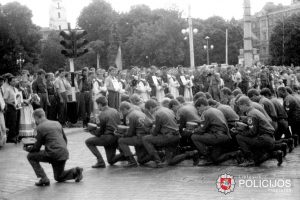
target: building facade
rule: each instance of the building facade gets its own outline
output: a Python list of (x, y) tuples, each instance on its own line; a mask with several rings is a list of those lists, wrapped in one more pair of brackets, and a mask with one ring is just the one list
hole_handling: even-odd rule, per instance
[(259, 54), (259, 59), (262, 64), (267, 64), (270, 59), (270, 51), (269, 44), (273, 29), (278, 21), (284, 22), (285, 19), (291, 15), (300, 13), (300, 0), (292, 0), (290, 6), (276, 5), (272, 3), (267, 3), (261, 11), (252, 16), (252, 35), (253, 47), (257, 49)]
[(52, 0), (50, 7), (49, 13), (50, 19), (49, 24), (49, 28), (52, 30), (61, 30), (66, 29), (68, 28), (67, 21), (66, 10), (63, 4), (63, 1), (61, 0)]

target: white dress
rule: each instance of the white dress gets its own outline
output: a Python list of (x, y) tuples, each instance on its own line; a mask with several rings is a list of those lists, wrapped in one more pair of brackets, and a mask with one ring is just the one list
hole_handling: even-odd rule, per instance
[(159, 77), (157, 77), (157, 81), (155, 82), (156, 88), (156, 97), (159, 103), (160, 102), (162, 101), (162, 100), (165, 96), (163, 85), (164, 84), (163, 80)]
[(147, 82), (145, 81), (147, 80), (140, 80), (137, 85), (136, 89), (136, 93), (140, 95), (140, 96), (143, 100), (145, 102), (150, 99), (149, 93), (151, 92), (151, 88)]
[(177, 98), (179, 95), (179, 91), (178, 89), (180, 85), (176, 78), (176, 77), (168, 75), (169, 87), (169, 92), (175, 97), (173, 98)]
[(191, 78), (186, 78), (186, 82), (182, 84), (184, 84), (184, 97), (185, 101), (190, 102), (194, 101), (193, 100), (193, 95), (192, 90), (193, 82)]

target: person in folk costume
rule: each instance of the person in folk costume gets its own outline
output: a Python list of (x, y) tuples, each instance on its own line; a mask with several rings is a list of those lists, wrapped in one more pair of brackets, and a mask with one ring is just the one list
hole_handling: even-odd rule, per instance
[(108, 106), (112, 108), (119, 109), (120, 100), (121, 100), (120, 92), (122, 91), (122, 87), (120, 82), (118, 81), (117, 76), (117, 68), (111, 66), (110, 68), (109, 66), (108, 72), (109, 74), (105, 81), (105, 84), (107, 88), (108, 92)]
[(149, 84), (149, 85), (151, 88), (151, 92), (150, 97), (155, 97), (156, 95), (156, 86), (154, 82), (155, 79), (156, 81), (156, 76), (155, 74), (157, 70), (158, 69), (154, 66), (152, 66), (151, 65), (150, 70), (147, 76), (147, 79), (146, 79)]
[(180, 85), (179, 88), (179, 94), (180, 96), (184, 96), (184, 84), (182, 80), (183, 79), (185, 79), (184, 72), (184, 70), (182, 66), (178, 66), (178, 73), (176, 77)]
[(3, 87), (4, 81), (4, 79), (1, 75), (0, 77), (0, 148), (4, 146), (6, 142), (7, 138), (6, 134), (7, 130), (5, 124), (5, 120), (4, 116), (5, 108), (6, 107), (5, 102), (3, 96), (4, 95), (2, 85)]
[(104, 80), (104, 76), (103, 78), (104, 73), (103, 70), (97, 68), (96, 75), (95, 79), (93, 79), (92, 86), (92, 92), (93, 110), (93, 116), (96, 120), (98, 117), (97, 117), (99, 113), (98, 106), (96, 102), (96, 99), (100, 97), (101, 95), (106, 97), (107, 93), (107, 89)]
[(36, 135), (35, 128), (35, 122), (33, 116), (33, 108), (30, 102), (31, 101), (31, 97), (32, 91), (28, 78), (29, 72), (27, 71), (23, 71), (22, 74), (22, 80), (20, 81), (18, 89), (22, 92), (23, 101), (22, 106), (20, 110), (20, 117), (19, 132), (19, 136), (20, 138), (25, 137), (33, 137)]
[(192, 91), (193, 83), (191, 75), (187, 73), (185, 77), (185, 83), (183, 80), (184, 88), (184, 95), (185, 101), (189, 102), (193, 101), (193, 95)]
[(171, 72), (168, 74), (168, 78), (169, 92), (175, 97), (173, 98), (177, 98), (179, 96), (179, 92), (178, 87), (179, 89), (180, 85), (174, 74), (175, 73), (171, 73)]
[(166, 86), (166, 85), (162, 79), (161, 75), (162, 75), (161, 71), (159, 69), (156, 73), (156, 81), (154, 80), (156, 87), (156, 97), (159, 103), (160, 102), (161, 102), (165, 96), (165, 94), (164, 90)]
[(142, 71), (139, 76), (137, 84), (135, 91), (136, 93), (140, 95), (140, 96), (143, 100), (145, 102), (150, 99), (151, 88), (145, 78), (146, 73)]
[(218, 101), (219, 103), (220, 101), (220, 90), (219, 86), (221, 81), (220, 78), (220, 76), (215, 73), (214, 70), (211, 70), (210, 74), (210, 78), (209, 83), (210, 83), (209, 88), (209, 92), (214, 100)]
[(119, 74), (119, 82), (121, 83), (122, 89), (122, 90), (127, 91), (128, 87), (128, 84), (126, 79), (127, 77), (126, 78), (127, 75), (125, 71), (121, 71)]
[[(164, 83), (168, 84), (168, 78), (167, 67), (165, 66), (164, 65), (161, 69), (161, 75), (162, 73), (161, 77)], [(164, 87), (164, 93), (166, 94), (170, 92), (168, 87)]]

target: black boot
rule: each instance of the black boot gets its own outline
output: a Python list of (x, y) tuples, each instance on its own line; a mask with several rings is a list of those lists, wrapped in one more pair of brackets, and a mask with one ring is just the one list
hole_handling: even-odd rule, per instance
[(133, 156), (129, 156), (128, 159), (128, 164), (123, 167), (127, 168), (131, 168), (139, 166), (138, 165), (136, 161)]
[(273, 153), (274, 157), (276, 158), (278, 162), (277, 165), (277, 166), (281, 166), (281, 165), (283, 161), (283, 152), (279, 150), (274, 152)]
[(80, 182), (83, 178), (82, 171), (83, 173), (83, 168), (77, 167), (76, 168), (76, 175), (77, 173), (75, 180), (75, 182)]
[(47, 178), (42, 178), (38, 181), (40, 182), (36, 182), (35, 185), (39, 187), (45, 186), (49, 186), (50, 184), (50, 180), (46, 177)]
[(126, 157), (124, 155), (120, 154), (116, 155), (115, 156), (109, 163), (110, 165), (114, 165), (116, 163), (120, 161), (125, 161), (126, 159)]
[(103, 159), (98, 159), (97, 163), (91, 167), (94, 168), (105, 168), (106, 166), (105, 161), (104, 163)]
[(292, 135), (292, 137), (294, 140), (294, 147), (297, 147), (298, 145), (298, 138), (299, 140), (298, 135)]
[(289, 153), (291, 153), (293, 151), (294, 147), (294, 139), (293, 138), (289, 138), (288, 140), (287, 138), (288, 149), (289, 147)]

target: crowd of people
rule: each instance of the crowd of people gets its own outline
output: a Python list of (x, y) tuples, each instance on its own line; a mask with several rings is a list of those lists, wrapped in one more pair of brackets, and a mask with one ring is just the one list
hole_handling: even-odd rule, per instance
[[(7, 142), (16, 142), (23, 137), (34, 137), (36, 133), (36, 121), (34, 117), (34, 110), (39, 110), (37, 116), (46, 118), (53, 121), (59, 121), (62, 127), (69, 126), (80, 118), (83, 127), (95, 136), (84, 141), (88, 148), (95, 156), (97, 161), (93, 168), (103, 168), (107, 166), (97, 146), (104, 146), (108, 163), (112, 165), (119, 161), (128, 160), (127, 167), (134, 167), (153, 161), (158, 168), (166, 164), (175, 165), (186, 159), (192, 159), (195, 166), (201, 159), (206, 160), (205, 165), (212, 164), (218, 164), (230, 159), (235, 159), (240, 166), (259, 165), (268, 159), (276, 158), (280, 167), (284, 156), (298, 145), (300, 129), (300, 99), (299, 93), (300, 72), (298, 68), (255, 66), (251, 68), (228, 66), (202, 66), (192, 70), (179, 66), (175, 68), (157, 68), (153, 65), (149, 68), (135, 68), (125, 71), (120, 71), (114, 67), (110, 67), (107, 72), (103, 69), (83, 68), (81, 72), (70, 73), (60, 68), (55, 74), (47, 73), (42, 69), (35, 75), (30, 75), (25, 69), (19, 77), (7, 73), (0, 78), (1, 89), (0, 100), (1, 147), (7, 134)], [(82, 169), (77, 167), (73, 170), (69, 177), (82, 179)], [(131, 151), (129, 146), (135, 146), (135, 155)], [(90, 122), (97, 124), (97, 126), (91, 126)], [(120, 153), (116, 155), (118, 149)]]

